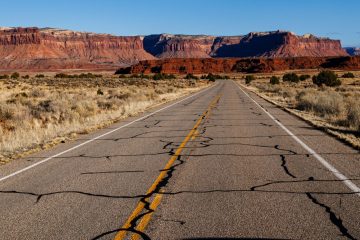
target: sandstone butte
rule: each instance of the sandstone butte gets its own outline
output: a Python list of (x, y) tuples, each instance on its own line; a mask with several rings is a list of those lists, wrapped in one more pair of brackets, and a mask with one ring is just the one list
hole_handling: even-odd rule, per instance
[[(153, 60), (160, 60), (165, 64), (170, 59), (181, 58), (185, 60), (175, 60), (176, 64), (191, 58), (187, 65), (196, 64), (206, 69), (209, 65), (218, 70), (233, 68), (232, 62), (239, 60), (221, 59), (222, 58), (246, 58), (250, 57), (265, 58), (318, 57), (341, 56), (348, 56), (347, 52), (341, 47), (340, 41), (326, 38), (321, 38), (310, 35), (298, 36), (290, 32), (280, 31), (252, 33), (242, 36), (217, 36), (195, 35), (179, 35), (163, 34), (143, 36), (115, 36), (107, 34), (99, 34), (49, 28), (0, 28), (0, 69), (54, 70), (63, 69), (115, 69), (133, 65), (147, 59), (149, 63), (154, 64)], [(172, 66), (163, 65), (164, 71)], [(221, 67), (213, 66), (218, 63)]]

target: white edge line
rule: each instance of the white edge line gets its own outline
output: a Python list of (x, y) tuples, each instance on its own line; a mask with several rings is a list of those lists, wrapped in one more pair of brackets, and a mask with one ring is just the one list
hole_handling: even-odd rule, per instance
[(162, 108), (144, 116), (126, 124), (112, 130), (100, 135), (93, 138), (66, 150), (49, 157), (22, 169), (14, 172), (1, 178), (0, 177), (0, 182), (19, 174), (33, 168), (50, 160), (64, 154), (81, 147), (98, 139), (117, 131), (130, 125), (137, 122), (149, 117), (157, 113), (169, 108), (182, 102), (199, 94), (209, 90), (218, 85), (219, 84), (214, 84), (214, 85), (194, 94), (191, 95), (181, 100)]
[(350, 189), (357, 195), (360, 196), (360, 188), (356, 185), (327, 161), (301, 140), (272, 115), (264, 108), (258, 103), (241, 88), (239, 84), (238, 84), (233, 81), (244, 94), (248, 97), (261, 109), (275, 122), (289, 135), (298, 143), (311, 155), (316, 158), (319, 162), (331, 172), (340, 180)]

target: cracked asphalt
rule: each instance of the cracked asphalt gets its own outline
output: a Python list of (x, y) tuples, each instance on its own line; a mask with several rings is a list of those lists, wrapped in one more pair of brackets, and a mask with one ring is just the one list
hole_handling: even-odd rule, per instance
[[(281, 128), (232, 81), (217, 81), (215, 86), (191, 98), (107, 135), (0, 182), (0, 239), (114, 239), (119, 232), (127, 232), (126, 240), (132, 235), (141, 239), (360, 239), (360, 197), (350, 189)], [(251, 93), (247, 93), (299, 138), (355, 184), (360, 187), (360, 153)], [(0, 178), (25, 168), (40, 161), (135, 120), (139, 117), (130, 118), (94, 133), (80, 136), (77, 141), (65, 143), (54, 148), (12, 162), (0, 167)], [(121, 227), (127, 221), (139, 202), (145, 207), (131, 222), (131, 226), (125, 229)], [(176, 153), (198, 120), (202, 121), (178, 156)], [(144, 230), (139, 230), (137, 224), (151, 214), (151, 218)], [(151, 192), (147, 191), (162, 172), (166, 174)], [(220, 96), (206, 116), (204, 112), (216, 96)], [(164, 169), (169, 160), (173, 155), (177, 158), (171, 167)], [(156, 208), (151, 204), (158, 196), (162, 196)], [(144, 116), (165, 106), (160, 106), (142, 115)]]

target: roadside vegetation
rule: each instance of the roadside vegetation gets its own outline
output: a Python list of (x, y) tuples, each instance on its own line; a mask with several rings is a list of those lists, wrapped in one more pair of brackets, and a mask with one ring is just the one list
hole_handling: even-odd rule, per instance
[(63, 141), (74, 136), (79, 133), (84, 133), (111, 123), (125, 117), (134, 115), (156, 104), (175, 99), (181, 96), (200, 89), (208, 85), (209, 80), (192, 80), (186, 79), (168, 80), (162, 75), (159, 80), (126, 78), (122, 79), (113, 76), (105, 78), (98, 75), (89, 74), (71, 75), (57, 74), (56, 77), (19, 77), (21, 76), (4, 78), (0, 82), (0, 161), (4, 162), (24, 152), (39, 148), (44, 148), (50, 144)]
[(360, 147), (360, 74), (349, 73), (339, 74), (332, 71), (323, 71), (318, 73), (298, 75), (295, 73), (286, 73), (282, 75), (264, 77), (252, 83), (250, 88), (264, 97), (288, 109), (298, 115), (312, 122), (316, 125), (327, 128), (330, 131), (335, 132), (345, 138), (352, 139), (348, 141), (355, 143)]

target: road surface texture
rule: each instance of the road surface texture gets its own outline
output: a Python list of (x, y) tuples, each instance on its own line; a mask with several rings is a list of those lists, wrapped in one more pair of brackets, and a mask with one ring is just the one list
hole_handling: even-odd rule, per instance
[(0, 239), (184, 239), (360, 239), (360, 153), (247, 91), (232, 81), (218, 81), (213, 86), (178, 103), (169, 103), (135, 118), (130, 118), (98, 132), (83, 136), (79, 139), (10, 163), (0, 167)]

